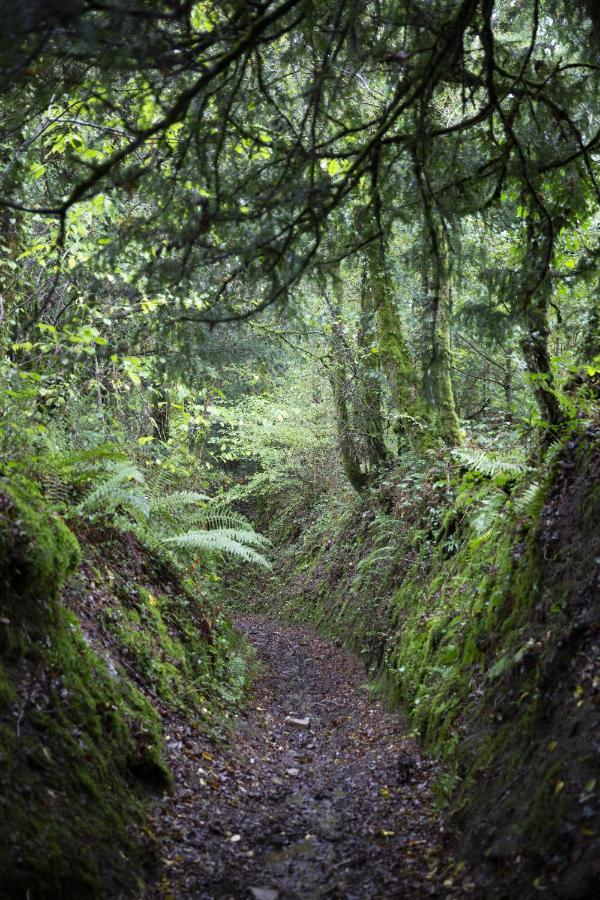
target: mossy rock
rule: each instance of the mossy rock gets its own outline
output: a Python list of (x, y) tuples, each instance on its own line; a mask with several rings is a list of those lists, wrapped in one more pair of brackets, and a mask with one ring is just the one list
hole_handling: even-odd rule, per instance
[(0, 480), (0, 608), (6, 611), (8, 616), (30, 624), (43, 622), (55, 608), (59, 590), (68, 576), (80, 563), (80, 549), (77, 539), (57, 515), (49, 510), (37, 486), (24, 478), (4, 479)]
[(146, 801), (152, 791), (168, 786), (171, 777), (162, 759), (160, 717), (140, 692), (84, 640), (77, 617), (60, 605), (60, 589), (81, 560), (77, 538), (49, 508), (38, 488), (27, 479), (0, 479), (0, 897), (112, 897), (123, 886), (132, 886), (146, 865), (149, 855), (135, 835), (144, 818)]
[[(0, 743), (0, 897), (111, 897), (117, 885), (131, 885), (153, 858), (134, 836), (144, 819), (146, 802), (152, 792), (170, 785), (171, 776), (161, 757), (160, 719), (154, 709), (126, 678), (111, 674), (105, 662), (83, 640), (76, 617), (60, 608), (43, 638), (28, 643), (27, 652), (18, 660), (0, 659), (0, 684), (4, 699)], [(43, 693), (34, 692), (29, 703), (22, 703), (23, 684), (43, 687)]]

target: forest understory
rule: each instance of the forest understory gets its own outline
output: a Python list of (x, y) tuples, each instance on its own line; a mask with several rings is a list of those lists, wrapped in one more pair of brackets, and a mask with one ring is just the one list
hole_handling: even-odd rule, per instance
[[(3, 510), (11, 589), (21, 600), (2, 621), (4, 673), (2, 700), (3, 859), (0, 895), (8, 897), (213, 898), (390, 897), (593, 898), (598, 886), (596, 785), (599, 513), (599, 427), (589, 424), (558, 451), (546, 484), (513, 521), (498, 519), (483, 543), (466, 521), (457, 553), (430, 551), (425, 562), (413, 548), (423, 543), (429, 505), (410, 500), (414, 518), (376, 517), (381, 501), (369, 497), (315, 510), (300, 530), (301, 513), (285, 503), (285, 516), (269, 506), (255, 509), (255, 519), (264, 522), (279, 553), (274, 572), (259, 574), (243, 562), (230, 562), (220, 583), (193, 583), (166, 549), (105, 524), (80, 521), (75, 537), (50, 513), (35, 486), (4, 487)], [(37, 579), (62, 579), (76, 567), (46, 610), (34, 601)], [(219, 607), (225, 601), (235, 629)]]
[(244, 900), (467, 898), (482, 900), (597, 900), (600, 880), (600, 3), (587, 0), (0, 0), (0, 900)]

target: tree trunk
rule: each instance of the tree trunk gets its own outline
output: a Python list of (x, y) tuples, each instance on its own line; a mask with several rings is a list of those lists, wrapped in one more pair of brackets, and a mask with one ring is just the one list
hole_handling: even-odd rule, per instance
[(368, 306), (376, 312), (377, 337), (381, 367), (389, 387), (392, 405), (397, 418), (394, 429), (398, 437), (399, 449), (403, 448), (407, 442), (415, 448), (422, 448), (424, 434), (427, 424), (426, 408), (419, 394), (415, 367), (405, 340), (401, 321), (395, 306), (391, 280), (386, 269), (384, 247), (380, 241), (373, 241), (367, 247), (366, 253), (367, 265), (367, 278), (366, 289)]
[(369, 474), (361, 467), (361, 459), (354, 426), (349, 369), (353, 362), (352, 355), (343, 333), (341, 321), (341, 311), (343, 295), (343, 283), (337, 275), (333, 283), (335, 298), (335, 303), (328, 297), (325, 283), (322, 287), (325, 301), (329, 309), (331, 325), (331, 354), (332, 362), (329, 372), (329, 376), (333, 395), (341, 461), (345, 474), (353, 488), (360, 493), (369, 483)]
[(424, 393), (426, 398), (434, 407), (438, 420), (440, 436), (447, 446), (452, 447), (459, 445), (462, 441), (460, 425), (456, 409), (451, 376), (452, 364), (451, 336), (452, 316), (452, 298), (448, 248), (446, 239), (440, 228), (436, 230), (437, 252), (434, 275), (430, 282), (429, 273), (425, 271), (423, 275), (423, 286), (430, 299), (431, 319), (431, 343), (429, 360), (424, 373)]
[(388, 458), (384, 438), (384, 423), (382, 409), (382, 396), (380, 376), (380, 365), (376, 329), (376, 313), (371, 304), (372, 295), (368, 288), (368, 274), (365, 266), (362, 273), (360, 326), (358, 336), (358, 343), (360, 354), (360, 370), (358, 382), (361, 412), (365, 432), (369, 465), (371, 469), (376, 469)]
[(520, 344), (541, 418), (549, 427), (551, 435), (565, 418), (557, 392), (552, 372), (548, 343), (550, 331), (548, 319), (548, 308), (551, 297), (552, 285), (549, 274), (553, 253), (552, 236), (560, 230), (559, 223), (542, 221), (534, 209), (530, 209), (527, 231), (527, 243), (524, 275), (521, 287), (522, 295), (520, 299), (521, 311), (526, 332)]
[(534, 299), (530, 299), (525, 309), (525, 320), (527, 331), (520, 343), (534, 393), (542, 419), (553, 429), (560, 424), (563, 417), (560, 403), (555, 389), (548, 347), (549, 328), (548, 323), (546, 298), (541, 295)]
[(507, 412), (506, 419), (511, 423), (513, 415), (512, 413), (513, 393), (513, 375), (512, 356), (510, 352), (505, 355), (503, 378), (502, 382)]

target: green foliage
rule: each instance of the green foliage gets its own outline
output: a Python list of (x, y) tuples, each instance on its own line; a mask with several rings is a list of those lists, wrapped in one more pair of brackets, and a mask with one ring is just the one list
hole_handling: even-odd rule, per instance
[(457, 448), (452, 451), (453, 456), (464, 468), (489, 478), (495, 478), (500, 475), (507, 474), (511, 476), (516, 476), (527, 471), (527, 464), (518, 457), (523, 455), (519, 451), (510, 457), (506, 454), (492, 453), (481, 448)]
[(534, 506), (538, 499), (541, 486), (537, 481), (534, 481), (527, 486), (523, 492), (515, 497), (513, 503), (515, 511), (519, 514), (524, 514)]
[(150, 516), (160, 516), (165, 515), (178, 516), (189, 506), (197, 507), (200, 504), (210, 501), (210, 497), (204, 494), (189, 490), (180, 490), (178, 491), (173, 491), (161, 497), (156, 497), (152, 499), (150, 511)]
[(219, 528), (214, 530), (202, 531), (189, 531), (183, 534), (165, 538), (165, 543), (169, 546), (192, 555), (198, 551), (205, 551), (229, 554), (250, 563), (254, 563), (266, 568), (270, 568), (270, 564), (264, 555), (256, 551), (253, 546), (264, 548), (270, 543), (266, 539), (252, 531), (226, 528)]
[[(93, 520), (110, 518), (124, 528), (134, 527), (151, 539), (167, 544), (173, 551), (189, 561), (202, 552), (210, 554), (230, 554), (247, 562), (268, 567), (268, 560), (256, 548), (267, 548), (268, 541), (256, 534), (247, 519), (237, 513), (223, 508), (206, 494), (187, 489), (172, 489), (177, 476), (164, 471), (157, 477), (155, 473), (148, 482), (142, 467), (129, 461), (112, 447), (103, 445), (80, 453), (51, 454), (36, 457), (34, 467), (50, 498), (58, 501), (71, 518), (83, 516)], [(75, 506), (69, 505), (68, 498), (78, 493), (84, 496)]]
[(75, 537), (59, 518), (48, 509), (37, 486), (25, 478), (2, 478), (0, 482), (0, 601), (5, 609), (17, 611), (32, 622), (43, 622), (54, 609), (59, 590), (69, 574), (77, 567), (80, 559), (79, 545)]
[(126, 461), (120, 462), (109, 462), (105, 469), (97, 472), (97, 480), (101, 482), (94, 486), (74, 510), (75, 513), (81, 515), (97, 513), (101, 510), (103, 515), (110, 514), (121, 507), (132, 513), (137, 520), (146, 519), (150, 513), (150, 505), (147, 497), (143, 491), (144, 475), (138, 467)]
[[(271, 614), (276, 597), (280, 616), (312, 621), (325, 633), (348, 644), (362, 656), (377, 687), (406, 710), (414, 733), (445, 762), (437, 786), (437, 804), (451, 807), (455, 822), (465, 829), (470, 855), (478, 861), (483, 845), (509, 861), (525, 845), (541, 855), (561, 852), (565, 821), (575, 821), (590, 773), (588, 750), (597, 722), (591, 698), (594, 671), (586, 654), (595, 641), (589, 618), (595, 597), (595, 567), (590, 563), (598, 551), (598, 427), (587, 424), (568, 436), (532, 473), (534, 480), (524, 484), (523, 472), (515, 485), (513, 467), (506, 472), (487, 463), (446, 484), (443, 471), (389, 473), (384, 481), (387, 505), (398, 512), (383, 514), (375, 497), (329, 496), (313, 509), (302, 533), (293, 537), (275, 516), (269, 533), (281, 547), (276, 561), (276, 581), (242, 587), (239, 603)], [(430, 509), (435, 501), (445, 540), (430, 538)], [(580, 878), (588, 878), (594, 850), (590, 845)], [(431, 492), (435, 483), (449, 487), (444, 494)], [(498, 833), (509, 834), (506, 844), (498, 845)]]
[[(110, 526), (196, 580), (225, 578), (224, 595), (243, 591), (249, 568), (297, 548), (294, 591), (283, 605), (342, 633), (409, 705), (413, 724), (432, 746), (445, 747), (474, 691), (495, 690), (529, 659), (525, 630), (541, 574), (533, 548), (548, 471), (563, 451), (562, 435), (593, 420), (597, 404), (600, 343), (598, 298), (597, 51), (600, 24), (593, 3), (490, 3), (322, 3), (259, 3), (241, 17), (238, 3), (146, 4), (66, 4), (57, 20), (37, 1), (6, 11), (0, 60), (5, 76), (0, 184), (0, 531), (3, 602), (41, 621), (79, 558), (78, 544), (59, 516), (83, 532)], [(109, 623), (166, 703), (199, 702), (201, 674), (190, 664), (188, 635), (173, 637), (168, 597), (142, 586), (135, 597), (122, 587), (119, 610)], [(243, 683), (242, 665), (224, 626), (215, 638), (214, 664), (231, 657), (231, 672), (219, 671), (222, 684)], [(440, 789), (444, 796), (466, 780), (452, 767)], [(253, 529), (260, 521), (270, 527), (278, 552)], [(4, 678), (0, 696), (13, 697), (12, 682)]]

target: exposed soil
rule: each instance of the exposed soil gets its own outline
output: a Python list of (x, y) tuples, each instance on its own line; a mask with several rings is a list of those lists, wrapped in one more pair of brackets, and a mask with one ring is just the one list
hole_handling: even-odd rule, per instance
[(376, 898), (464, 897), (475, 890), (463, 873), (460, 885), (449, 876), (449, 859), (444, 856), (442, 827), (433, 803), (432, 782), (437, 774), (434, 764), (421, 755), (397, 716), (387, 711), (364, 687), (364, 672), (357, 662), (304, 627), (286, 627), (263, 618), (249, 617), (237, 621), (256, 648), (261, 670), (229, 745), (210, 747), (205, 738), (177, 719), (171, 719), (166, 740), (169, 762), (176, 775), (176, 791), (165, 797), (155, 812), (153, 829), (161, 845), (161, 873), (154, 886), (145, 890), (144, 897), (251, 898), (258, 900), (329, 897)]

